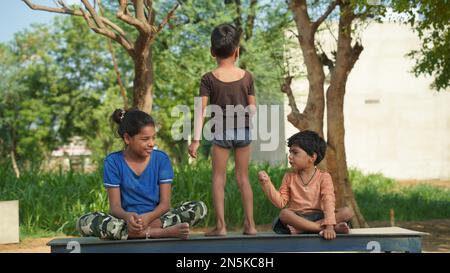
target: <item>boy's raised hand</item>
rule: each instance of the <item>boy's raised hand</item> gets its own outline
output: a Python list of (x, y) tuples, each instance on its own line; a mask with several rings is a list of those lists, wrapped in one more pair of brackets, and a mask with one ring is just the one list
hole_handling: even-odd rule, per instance
[(188, 151), (189, 155), (194, 158), (198, 157), (197, 156), (197, 151), (200, 144), (199, 141), (193, 141), (189, 146)]
[(264, 171), (260, 171), (258, 174), (258, 179), (260, 184), (263, 185), (269, 182), (270, 182), (270, 178), (266, 172)]

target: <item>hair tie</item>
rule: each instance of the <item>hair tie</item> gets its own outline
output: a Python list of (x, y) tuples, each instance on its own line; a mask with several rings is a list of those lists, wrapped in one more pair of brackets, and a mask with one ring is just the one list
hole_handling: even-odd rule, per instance
[(122, 121), (126, 112), (124, 111), (126, 110), (122, 110), (121, 112), (120, 121)]

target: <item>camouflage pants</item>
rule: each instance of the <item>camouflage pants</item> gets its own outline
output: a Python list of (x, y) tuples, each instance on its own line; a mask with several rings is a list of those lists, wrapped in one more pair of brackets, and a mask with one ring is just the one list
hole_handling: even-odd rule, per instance
[[(125, 240), (128, 238), (128, 231), (126, 222), (122, 219), (120, 219), (108, 214), (100, 212), (92, 212), (94, 213), (89, 213), (82, 216), (77, 220), (76, 228), (82, 236), (94, 236), (102, 239)], [(179, 223), (188, 223), (192, 226), (196, 225), (199, 221), (205, 217), (207, 212), (207, 206), (201, 201), (192, 201), (190, 202), (185, 202), (181, 205), (170, 210), (159, 218), (162, 224), (162, 228), (170, 227)]]

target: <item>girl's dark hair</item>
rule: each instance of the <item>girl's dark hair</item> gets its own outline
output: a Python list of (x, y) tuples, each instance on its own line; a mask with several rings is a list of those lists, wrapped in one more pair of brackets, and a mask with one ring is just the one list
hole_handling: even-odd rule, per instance
[(237, 28), (230, 24), (225, 23), (218, 26), (213, 29), (211, 36), (211, 48), (212, 52), (216, 57), (223, 58), (227, 58), (231, 56), (239, 45), (241, 33)]
[(322, 161), (325, 156), (327, 145), (324, 139), (317, 134), (315, 131), (306, 130), (295, 134), (291, 136), (288, 140), (288, 147), (295, 145), (299, 147), (305, 151), (309, 156), (313, 156), (314, 153), (316, 153), (317, 157), (313, 165), (318, 165)]
[(137, 109), (124, 110), (120, 109), (116, 109), (111, 116), (111, 120), (119, 125), (117, 132), (119, 136), (123, 139), (126, 132), (130, 137), (132, 137), (140, 132), (141, 128), (147, 126), (151, 126), (155, 127), (155, 123), (152, 117), (148, 114), (144, 112)]

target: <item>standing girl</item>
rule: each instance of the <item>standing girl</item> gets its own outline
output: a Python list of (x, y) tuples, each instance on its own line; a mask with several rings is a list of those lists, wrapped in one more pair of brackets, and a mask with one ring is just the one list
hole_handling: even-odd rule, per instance
[(208, 98), (210, 104), (220, 107), (222, 111), (211, 118), (214, 120), (212, 145), (212, 185), (213, 201), (216, 214), (216, 227), (204, 235), (208, 236), (225, 236), (227, 232), (224, 214), (224, 189), (226, 182), (226, 168), (230, 150), (234, 148), (235, 156), (235, 173), (239, 189), (241, 193), (245, 216), (244, 221), (244, 234), (253, 235), (257, 233), (253, 217), (253, 194), (248, 175), (248, 168), (251, 150), (250, 145), (251, 141), (250, 130), (250, 118), (255, 111), (255, 95), (252, 74), (236, 66), (236, 62), (239, 56), (239, 48), (240, 32), (233, 26), (229, 24), (221, 24), (214, 29), (211, 36), (211, 55), (216, 58), (217, 68), (201, 77), (200, 94), (202, 101), (202, 116), (197, 118), (200, 122), (194, 130), (194, 138), (189, 148), (189, 154), (196, 159), (203, 122), (203, 114), (208, 104)]

